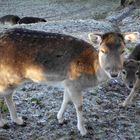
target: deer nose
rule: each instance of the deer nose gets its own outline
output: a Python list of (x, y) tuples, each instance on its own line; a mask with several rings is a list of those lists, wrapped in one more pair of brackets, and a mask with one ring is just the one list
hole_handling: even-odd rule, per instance
[(129, 85), (130, 90), (132, 87), (133, 89), (133, 84), (131, 82)]
[(111, 77), (114, 78), (118, 77), (118, 74), (117, 73), (113, 73), (112, 72)]

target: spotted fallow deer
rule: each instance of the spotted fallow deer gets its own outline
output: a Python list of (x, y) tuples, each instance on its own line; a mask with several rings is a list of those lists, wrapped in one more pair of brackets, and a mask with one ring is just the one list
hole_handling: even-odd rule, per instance
[(123, 69), (121, 74), (122, 76), (122, 78), (124, 82), (129, 89), (131, 89), (131, 91), (129, 95), (125, 100), (123, 103), (123, 106), (126, 106), (131, 103), (135, 95), (138, 91), (137, 89), (138, 89), (139, 72), (140, 60), (140, 44), (138, 45), (137, 45), (129, 56), (124, 62), (124, 64)]
[[(95, 34), (100, 44), (99, 52), (90, 44), (84, 41), (71, 36), (54, 33), (49, 33), (38, 31), (32, 31), (32, 30), (16, 28), (17, 29), (12, 29), (0, 34), (0, 96), (4, 97), (10, 112), (11, 119), (18, 124), (22, 126), (23, 122), (22, 118), (17, 116), (15, 107), (13, 102), (12, 95), (14, 89), (26, 79), (30, 79), (35, 82), (56, 81), (64, 83), (64, 95), (62, 104), (57, 116), (59, 123), (63, 123), (63, 115), (67, 105), (69, 101), (72, 101), (76, 109), (77, 117), (77, 125), (79, 132), (80, 130), (81, 135), (85, 135), (87, 131), (84, 125), (83, 119), (82, 106), (82, 90), (89, 87), (93, 87), (107, 78), (113, 78), (117, 77), (122, 69), (123, 65), (123, 56), (125, 45), (124, 38), (127, 38), (127, 36), (136, 35), (135, 33), (128, 34), (123, 36), (122, 34), (113, 32), (102, 34), (103, 35)], [(4, 122), (0, 114), (0, 127), (4, 126)]]
[(129, 104), (131, 104), (133, 99), (140, 91), (140, 66), (139, 66), (135, 74), (136, 80), (134, 86), (131, 91), (130, 93), (123, 103), (123, 105), (124, 107), (128, 105)]
[(128, 89), (132, 89), (134, 84), (135, 84), (136, 80), (135, 74), (138, 69), (139, 65), (140, 57), (140, 44), (136, 46), (132, 52), (124, 62), (123, 69), (121, 73), (122, 78)]

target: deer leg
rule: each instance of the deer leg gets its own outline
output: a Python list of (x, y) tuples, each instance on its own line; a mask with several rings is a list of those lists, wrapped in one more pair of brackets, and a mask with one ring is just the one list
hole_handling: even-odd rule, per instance
[(8, 94), (10, 95), (5, 96), (5, 100), (9, 110), (12, 121), (19, 125), (22, 125), (24, 122), (22, 118), (17, 116), (17, 114), (15, 106), (13, 101), (13, 97), (12, 94)]
[(68, 95), (67, 88), (65, 88), (63, 97), (63, 101), (60, 109), (57, 115), (57, 118), (59, 123), (63, 123), (64, 119), (63, 116), (64, 112), (66, 109), (67, 105), (70, 100), (69, 93)]
[(123, 103), (123, 105), (124, 107), (128, 105), (129, 103), (130, 105), (134, 97), (137, 93), (136, 94), (135, 90), (132, 89), (132, 90), (129, 95), (125, 100)]
[(82, 93), (75, 89), (74, 88), (70, 88), (69, 90), (69, 94), (72, 101), (75, 107), (77, 115), (77, 127), (80, 132), (82, 136), (86, 135), (87, 131), (84, 125), (84, 121), (82, 109), (82, 102), (83, 100)]

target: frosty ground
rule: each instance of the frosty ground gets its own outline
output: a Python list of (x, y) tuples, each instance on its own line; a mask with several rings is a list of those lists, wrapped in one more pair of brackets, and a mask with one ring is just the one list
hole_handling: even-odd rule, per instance
[[(66, 120), (62, 125), (58, 124), (56, 116), (62, 102), (63, 92), (63, 87), (55, 87), (44, 84), (35, 84), (30, 81), (25, 83), (15, 91), (14, 98), (19, 115), (23, 116), (26, 122), (26, 126), (22, 127), (14, 124), (10, 121), (10, 117), (8, 112), (4, 114), (10, 127), (8, 130), (0, 129), (0, 139), (23, 140), (97, 140), (140, 140), (140, 101), (139, 95), (133, 104), (125, 108), (121, 107), (121, 104), (129, 93), (122, 81), (119, 79), (117, 80), (110, 80), (90, 90), (84, 91), (84, 102), (83, 109), (87, 128), (89, 132), (86, 137), (81, 137), (76, 126), (76, 113), (72, 104), (69, 105), (64, 115)], [(19, 0), (5, 1), (0, 0), (0, 16), (8, 14), (15, 14), (21, 17), (26, 16), (38, 16), (44, 18), (49, 21), (46, 23), (40, 23), (28, 25), (4, 26), (0, 25), (0, 30), (7, 28), (19, 27), (40, 30), (55, 32), (59, 32), (76, 36), (88, 41), (87, 37), (87, 33), (93, 31), (97, 31), (99, 30), (105, 32), (115, 30), (118, 28), (109, 23), (104, 23), (104, 19), (113, 12), (119, 5), (119, 1), (103, 0), (86, 0), (88, 1), (80, 0), (33, 0), (29, 1), (25, 0), (23, 1)], [(139, 21), (140, 23), (140, 10), (138, 9), (118, 24), (121, 31), (140, 31)], [(127, 49), (126, 51), (128, 54), (135, 44), (127, 44), (131, 49)], [(97, 20), (96, 27), (94, 20)]]

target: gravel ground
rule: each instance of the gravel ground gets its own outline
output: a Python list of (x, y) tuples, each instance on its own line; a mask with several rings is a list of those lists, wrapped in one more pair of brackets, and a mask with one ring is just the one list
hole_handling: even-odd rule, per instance
[[(62, 86), (54, 87), (42, 84), (35, 84), (30, 81), (25, 83), (15, 91), (14, 99), (16, 103), (18, 113), (23, 116), (26, 122), (26, 126), (22, 127), (14, 124), (10, 121), (9, 113), (4, 113), (4, 116), (7, 120), (10, 127), (8, 130), (0, 129), (0, 140), (4, 139), (7, 140), (80, 140), (140, 140), (140, 98), (138, 95), (133, 104), (125, 108), (121, 107), (120, 103), (126, 98), (130, 91), (128, 91), (120, 79), (117, 80), (111, 80), (106, 82), (91, 90), (84, 91), (84, 107), (83, 109), (87, 128), (89, 133), (85, 137), (81, 137), (76, 126), (76, 113), (72, 104), (69, 105), (67, 110), (65, 113), (65, 123), (59, 126), (56, 116), (62, 102), (63, 90)], [(11, 27), (19, 27), (55, 32), (60, 32), (73, 35), (81, 38), (87, 40), (87, 33), (93, 31), (100, 31), (104, 32), (111, 31), (116, 31), (119, 29), (111, 23), (103, 20), (118, 7), (118, 1), (108, 0), (86, 0), (88, 1), (80, 0), (32, 0), (28, 1), (16, 0), (8, 1), (0, 0), (0, 16), (8, 14), (15, 14), (21, 17), (26, 16), (39, 16), (48, 20), (48, 23), (40, 23), (28, 25), (17, 25)], [(140, 31), (139, 21), (140, 23), (139, 14), (140, 10), (137, 9), (128, 17), (119, 23), (119, 28), (123, 31)], [(1, 24), (0, 29), (9, 28), (9, 26), (2, 26)], [(129, 46), (133, 44), (126, 44)]]
[(16, 102), (17, 107), (17, 111), (24, 117), (27, 123), (25, 127), (18, 126), (12, 123), (9, 123), (10, 121), (9, 113), (6, 113), (5, 116), (9, 116), (7, 118), (10, 128), (6, 130), (1, 130), (1, 133), (8, 134), (7, 138), (8, 137), (13, 140), (58, 140), (79, 140), (77, 139), (86, 140), (112, 140), (110, 139), (119, 140), (140, 140), (140, 134), (139, 127), (140, 122), (139, 118), (140, 114), (140, 98), (137, 98), (133, 104), (125, 108), (121, 107), (121, 103), (125, 98), (129, 92), (125, 87), (121, 80), (111, 80), (95, 88), (84, 92), (84, 115), (86, 119), (86, 126), (89, 132), (86, 137), (81, 137), (77, 129), (76, 124), (76, 113), (74, 108), (72, 104), (69, 105), (67, 110), (65, 113), (65, 122), (62, 126), (58, 124), (56, 116), (62, 102), (63, 88), (58, 87), (54, 87), (41, 84), (35, 84), (31, 82), (26, 83), (16, 91), (14, 98)]

